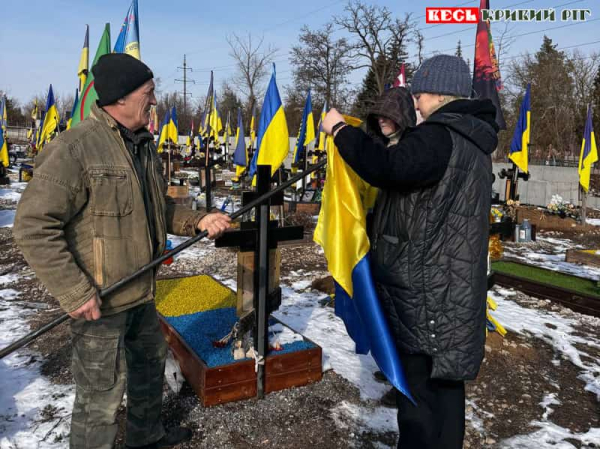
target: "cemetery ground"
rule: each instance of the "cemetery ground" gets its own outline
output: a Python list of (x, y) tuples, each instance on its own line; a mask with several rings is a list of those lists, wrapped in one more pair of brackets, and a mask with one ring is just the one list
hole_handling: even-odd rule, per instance
[[(376, 367), (370, 356), (357, 356), (340, 320), (335, 317), (329, 296), (326, 266), (322, 251), (313, 243), (282, 246), (281, 284), (283, 291), (283, 304), (275, 316), (323, 347), (325, 373), (321, 381), (307, 386), (269, 394), (262, 400), (248, 400), (204, 408), (186, 382), (176, 394), (165, 382), (163, 415), (166, 425), (186, 425), (194, 431), (194, 439), (181, 448), (395, 448), (397, 435), (394, 409), (381, 406), (379, 399), (390, 387), (375, 381), (372, 375)], [(509, 330), (506, 338), (490, 333), (486, 346), (486, 356), (477, 380), (467, 383), (467, 424), (465, 448), (585, 448), (600, 447), (600, 319), (576, 313), (555, 303), (496, 286), (490, 293), (499, 305), (493, 316)], [(70, 368), (70, 347), (68, 325), (62, 325), (0, 362), (0, 448), (66, 448), (74, 390)], [(10, 221), (24, 185), (16, 183), (0, 192), (0, 262), (0, 346), (4, 346), (57, 316), (61, 311), (27, 265), (12, 238)], [(158, 276), (209, 274), (235, 290), (236, 254), (232, 249), (215, 249), (213, 243), (202, 241), (180, 254), (172, 265), (162, 267)], [(505, 255), (545, 266), (551, 264), (563, 271), (564, 250), (575, 247), (600, 248), (600, 227), (586, 234), (564, 232), (538, 233), (538, 241), (526, 244), (507, 244)], [(118, 446), (123, 445), (125, 401), (117, 416), (120, 427)], [(587, 270), (579, 275), (600, 280), (600, 270)], [(183, 238), (173, 237), (174, 243), (180, 243)]]

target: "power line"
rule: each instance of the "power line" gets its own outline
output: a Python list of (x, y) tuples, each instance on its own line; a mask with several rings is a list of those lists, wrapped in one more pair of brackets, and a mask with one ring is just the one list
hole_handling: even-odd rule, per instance
[[(597, 19), (588, 20), (584, 22), (579, 22), (553, 27), (545, 28), (540, 30), (524, 33), (518, 34), (511, 37), (515, 38), (533, 34), (535, 34), (551, 30), (559, 29), (569, 27), (580, 25), (583, 25), (600, 20), (600, 18), (595, 18)], [(449, 49), (438, 50), (431, 52), (424, 53), (424, 55), (432, 55), (438, 53), (442, 53), (448, 51), (454, 50), (454, 48), (447, 48)], [(476, 44), (470, 44), (462, 47), (465, 48), (474, 47)]]
[(193, 72), (193, 68), (187, 67), (186, 58), (186, 54), (184, 54), (183, 67), (179, 67), (177, 68), (183, 70), (183, 80), (175, 79), (175, 82), (183, 82), (183, 115), (186, 116), (187, 106), (187, 95), (192, 96), (192, 93), (187, 93), (187, 83), (195, 84), (195, 80), (187, 80), (187, 70)]

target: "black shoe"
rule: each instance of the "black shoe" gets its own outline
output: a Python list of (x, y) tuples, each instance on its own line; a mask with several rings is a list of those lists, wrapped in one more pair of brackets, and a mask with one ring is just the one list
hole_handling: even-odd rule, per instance
[(193, 434), (191, 430), (187, 428), (181, 427), (172, 427), (174, 428), (167, 429), (167, 433), (158, 441), (154, 443), (142, 446), (126, 446), (127, 449), (155, 449), (168, 448), (173, 447), (181, 443), (191, 440)]
[(388, 383), (389, 385), (389, 382), (386, 376), (380, 371), (375, 371), (373, 374), (374, 379), (379, 382), (382, 383)]
[(387, 392), (381, 397), (380, 402), (383, 406), (391, 408), (396, 407), (397, 405), (396, 398), (397, 400), (397, 392), (395, 388), (393, 388)]

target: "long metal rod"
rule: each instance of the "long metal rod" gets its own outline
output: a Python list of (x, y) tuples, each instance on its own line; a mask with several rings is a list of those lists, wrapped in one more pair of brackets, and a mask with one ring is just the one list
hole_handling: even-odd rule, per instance
[[(184, 242), (169, 252), (159, 257), (130, 275), (119, 281), (106, 289), (100, 291), (99, 296), (102, 298), (112, 293), (120, 287), (160, 264), (164, 261), (182, 251), (207, 236), (207, 231), (204, 231)], [(238, 218), (263, 202), (267, 200), (272, 196), (290, 186), (299, 180), (305, 175), (321, 168), (326, 164), (327, 160), (323, 160), (309, 168), (306, 173), (302, 173), (293, 177), (289, 180), (262, 196), (250, 202), (230, 215), (232, 219)], [(25, 346), (38, 337), (70, 318), (68, 314), (64, 314), (54, 320), (44, 325), (40, 328), (30, 333), (6, 347), (0, 350), (0, 359)]]

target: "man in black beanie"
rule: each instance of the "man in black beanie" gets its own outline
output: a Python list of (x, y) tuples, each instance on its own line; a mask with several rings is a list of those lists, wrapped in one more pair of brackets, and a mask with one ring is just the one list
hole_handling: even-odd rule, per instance
[(497, 146), (496, 110), (490, 100), (468, 99), (471, 92), (471, 78), (467, 64), (459, 56), (437, 55), (423, 62), (412, 78), (411, 90), (417, 107), (425, 121), (405, 133), (396, 144), (385, 147), (359, 129), (348, 125), (335, 109), (329, 111), (323, 122), (324, 131), (335, 136), (335, 143), (344, 161), (363, 179), (381, 190), (376, 206), (370, 235), (371, 251), (371, 269), (378, 296), (392, 332), (414, 403), (401, 394), (397, 394), (399, 437), (398, 447), (404, 449), (458, 449), (462, 447), (465, 427), (465, 382), (477, 376), (484, 353), (486, 313), (488, 235), (492, 180), (491, 154)]
[(167, 346), (160, 329), (154, 302), (156, 271), (147, 272), (101, 300), (98, 293), (147, 264), (165, 251), (167, 232), (191, 237), (199, 230), (207, 230), (210, 238), (216, 238), (230, 226), (230, 219), (225, 214), (196, 211), (177, 205), (166, 193), (167, 187), (162, 174), (162, 163), (156, 152), (152, 135), (146, 130), (151, 106), (156, 104), (152, 72), (144, 63), (127, 54), (109, 54), (101, 57), (92, 69), (98, 100), (87, 119), (51, 141), (37, 157), (34, 176), (21, 197), (14, 226), (14, 236), (26, 259), (49, 291), (72, 318), (71, 325), (73, 351), (72, 372), (77, 386), (71, 426), (70, 447), (74, 449), (113, 448), (117, 432), (116, 415), (127, 387), (126, 445), (132, 448), (158, 448), (171, 447), (191, 438), (191, 430), (180, 427), (165, 430), (160, 420), (164, 370)]

